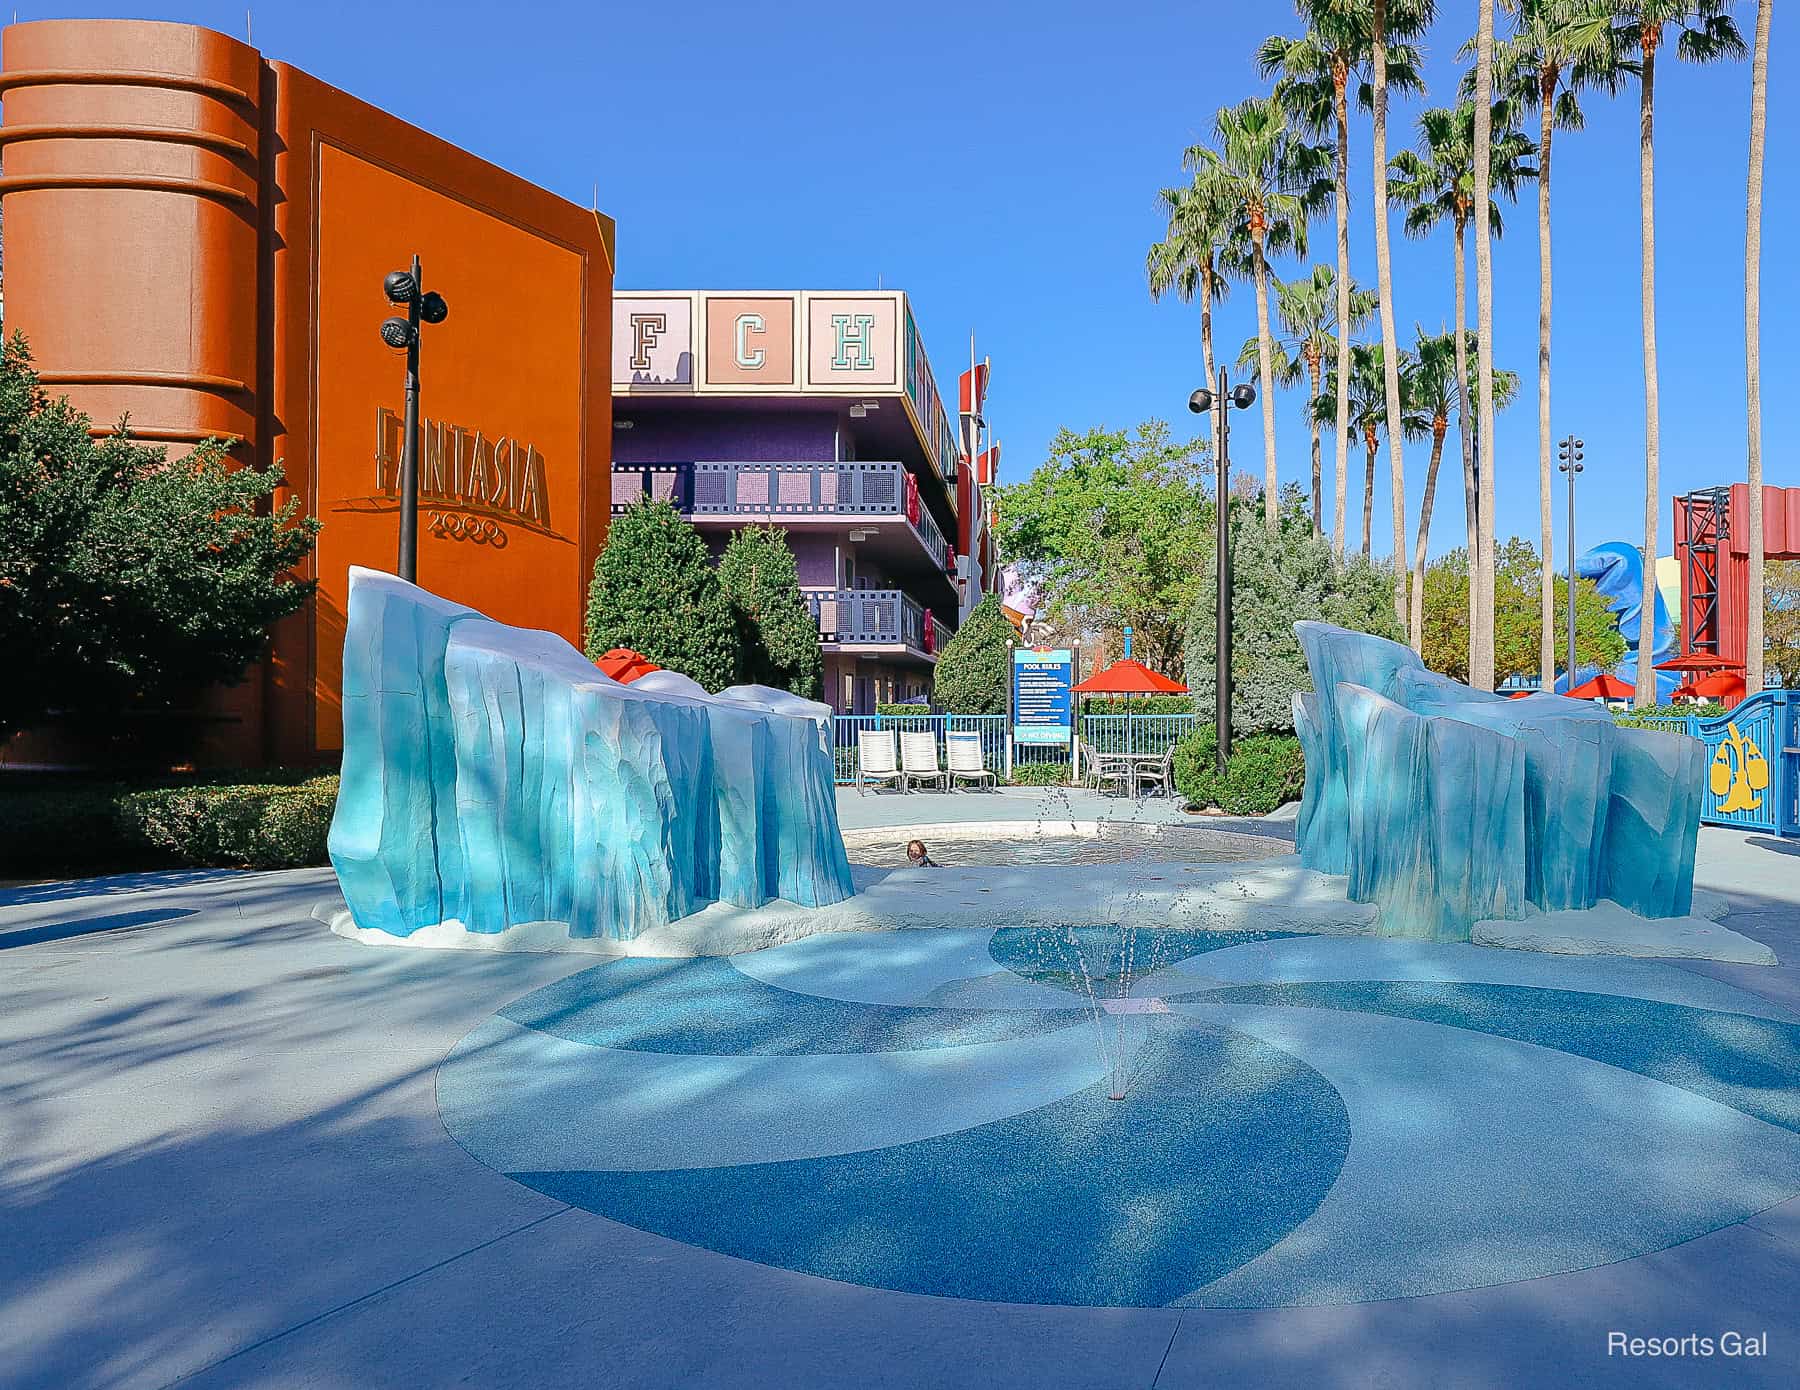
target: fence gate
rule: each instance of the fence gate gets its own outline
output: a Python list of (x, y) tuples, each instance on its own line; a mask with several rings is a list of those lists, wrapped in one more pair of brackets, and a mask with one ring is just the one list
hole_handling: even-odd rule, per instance
[(1746, 699), (1725, 715), (1708, 718), (1689, 717), (1687, 732), (1706, 746), (1707, 768), (1702, 807), (1702, 823), (1792, 835), (1800, 833), (1800, 691), (1768, 690)]

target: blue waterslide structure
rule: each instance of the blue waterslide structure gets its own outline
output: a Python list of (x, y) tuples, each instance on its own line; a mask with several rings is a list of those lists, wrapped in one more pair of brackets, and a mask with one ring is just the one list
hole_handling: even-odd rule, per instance
[[(1628, 542), (1605, 542), (1584, 552), (1575, 562), (1576, 577), (1592, 581), (1612, 612), (1628, 647), (1623, 658), (1610, 669), (1616, 677), (1634, 685), (1636, 681), (1638, 648), (1646, 588), (1641, 552)], [(1678, 655), (1673, 626), (1659, 590), (1653, 581), (1647, 586), (1651, 602), (1651, 630), (1653, 663), (1660, 663)], [(1684, 676), (1677, 671), (1656, 671), (1657, 703), (1667, 703)], [(1579, 666), (1574, 676), (1577, 685), (1599, 673), (1593, 666)], [(1571, 687), (1567, 672), (1556, 680), (1555, 690), (1562, 694)], [(1558, 655), (1565, 655), (1566, 634), (1558, 632)]]

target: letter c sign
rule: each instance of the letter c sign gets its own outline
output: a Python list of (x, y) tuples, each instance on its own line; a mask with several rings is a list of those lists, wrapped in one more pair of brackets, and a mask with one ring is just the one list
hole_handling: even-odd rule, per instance
[(754, 369), (762, 367), (766, 359), (766, 351), (761, 347), (751, 347), (749, 341), (751, 333), (761, 334), (766, 332), (765, 318), (759, 313), (746, 313), (737, 316), (734, 327), (735, 355), (736, 364), (741, 368)]

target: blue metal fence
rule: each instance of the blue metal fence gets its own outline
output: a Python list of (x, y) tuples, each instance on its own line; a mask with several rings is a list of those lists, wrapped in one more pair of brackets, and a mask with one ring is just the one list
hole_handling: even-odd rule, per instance
[[(836, 781), (846, 785), (855, 779), (857, 732), (863, 729), (883, 729), (906, 732), (929, 731), (937, 735), (942, 756), (943, 735), (950, 731), (975, 731), (981, 734), (984, 765), (1003, 778), (1007, 771), (1007, 730), (1004, 716), (921, 714), (836, 715), (833, 722)], [(1195, 714), (1119, 714), (1084, 716), (1080, 724), (1083, 758), (1093, 754), (1159, 755), (1196, 725)], [(1012, 749), (1014, 763), (1070, 762), (1068, 745), (1020, 745)]]
[(938, 739), (940, 761), (946, 761), (942, 744), (945, 732), (978, 732), (981, 737), (984, 766), (1000, 777), (1006, 776), (1006, 722), (1003, 716), (971, 715), (937, 715), (922, 713), (918, 715), (838, 715), (833, 718), (835, 770), (836, 782), (849, 785), (855, 780), (858, 730), (882, 729), (900, 732), (932, 731)]
[(1191, 713), (1179, 714), (1131, 714), (1085, 715), (1080, 723), (1084, 757), (1090, 752), (1101, 755), (1160, 756), (1171, 745), (1194, 729), (1197, 716)]

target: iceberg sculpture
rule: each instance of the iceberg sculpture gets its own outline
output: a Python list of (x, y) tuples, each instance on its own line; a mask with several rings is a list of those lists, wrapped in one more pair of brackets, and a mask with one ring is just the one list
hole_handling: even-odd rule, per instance
[(1684, 736), (1620, 727), (1598, 705), (1543, 693), (1515, 700), (1476, 690), (1425, 669), (1417, 654), (1401, 644), (1312, 621), (1294, 625), (1316, 689), (1294, 697), (1295, 724), (1306, 758), (1306, 784), (1295, 838), (1304, 866), (1349, 877), (1349, 897), (1380, 906), (1382, 934), (1466, 942), (1475, 922), (1593, 906), (1605, 897), (1646, 918), (1681, 916), (1690, 912), (1705, 750)]
[(504, 625), (378, 571), (351, 569), (344, 663), (342, 782), (329, 840), (331, 859), (355, 924), (404, 939), (424, 930), (487, 937), (500, 946), (521, 927), (540, 945), (548, 926), (571, 938), (626, 940), (719, 901), (751, 908), (778, 896), (811, 907), (844, 900), (854, 891), (836, 816), (828, 707), (783, 692), (745, 685), (712, 696), (686, 677), (660, 671), (627, 686), (609, 679), (560, 637)]

